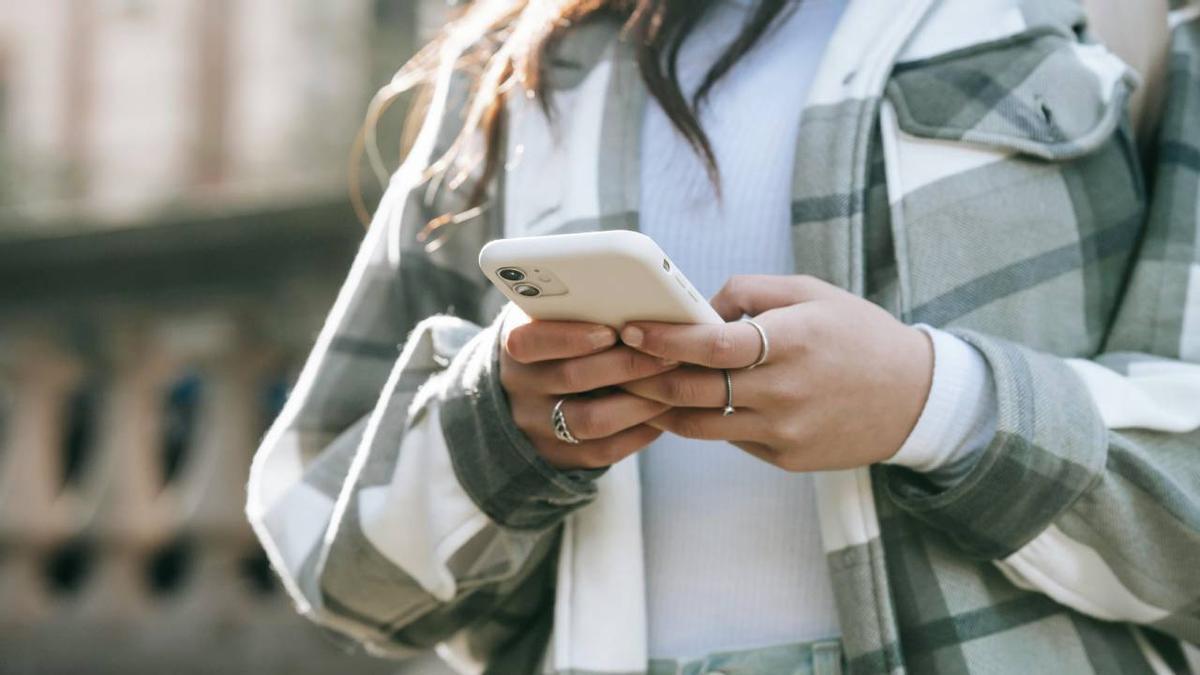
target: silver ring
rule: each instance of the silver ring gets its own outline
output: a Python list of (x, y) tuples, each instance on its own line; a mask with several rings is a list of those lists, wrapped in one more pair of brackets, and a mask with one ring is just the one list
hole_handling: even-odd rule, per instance
[(749, 324), (758, 332), (761, 343), (760, 351), (756, 360), (750, 365), (745, 367), (745, 370), (750, 370), (766, 362), (769, 354), (769, 341), (765, 330), (762, 326), (752, 319), (744, 317), (743, 321)]
[(556, 438), (561, 441), (573, 445), (577, 445), (582, 442), (572, 435), (567, 424), (562, 407), (567, 399), (563, 398), (558, 400), (553, 409), (551, 416), (551, 424)]
[(735, 411), (733, 404), (733, 390), (732, 377), (730, 372), (727, 368), (722, 370), (724, 375), (726, 388), (727, 398), (726, 406), (723, 411), (723, 416), (727, 416), (732, 415)]

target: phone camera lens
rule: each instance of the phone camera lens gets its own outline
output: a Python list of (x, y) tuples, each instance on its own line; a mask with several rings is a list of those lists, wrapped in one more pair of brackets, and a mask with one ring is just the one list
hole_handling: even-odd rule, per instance
[(528, 297), (534, 297), (540, 295), (541, 291), (538, 287), (531, 284), (519, 284), (513, 287), (518, 294)]
[(502, 279), (513, 282), (516, 282), (524, 280), (526, 276), (521, 270), (514, 268), (500, 268), (497, 273)]

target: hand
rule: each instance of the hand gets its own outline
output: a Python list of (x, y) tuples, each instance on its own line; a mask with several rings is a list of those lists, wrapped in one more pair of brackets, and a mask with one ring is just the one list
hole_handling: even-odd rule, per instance
[[(636, 322), (622, 328), (622, 341), (646, 354), (694, 364), (622, 386), (627, 392), (669, 405), (673, 408), (650, 422), (651, 426), (689, 438), (726, 440), (772, 464), (789, 471), (817, 471), (864, 466), (891, 458), (899, 449), (921, 414), (932, 382), (933, 347), (924, 332), (902, 324), (878, 306), (812, 277), (798, 276), (741, 276), (732, 278), (711, 302), (727, 322), (749, 314), (764, 328), (769, 340), (768, 362), (752, 370), (739, 370), (757, 360), (762, 343), (756, 330), (746, 322), (693, 326)], [(735, 414), (723, 417), (727, 389), (720, 369), (731, 369)]]
[[(610, 465), (646, 446), (660, 435), (661, 431), (644, 423), (667, 410), (668, 405), (620, 391), (582, 398), (572, 396), (663, 373), (677, 366), (622, 346), (617, 346), (616, 331), (603, 325), (571, 322), (533, 321), (514, 307), (503, 328), (500, 361), (500, 380), (507, 393), (514, 422), (530, 439), (543, 459), (559, 469), (598, 468)], [(551, 414), (556, 401), (568, 398), (562, 409), (573, 436), (582, 442), (577, 445), (566, 444), (554, 437)]]

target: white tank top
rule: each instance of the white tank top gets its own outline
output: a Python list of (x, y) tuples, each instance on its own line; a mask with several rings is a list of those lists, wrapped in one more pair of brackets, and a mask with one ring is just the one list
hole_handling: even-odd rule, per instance
[[(641, 453), (650, 655), (657, 658), (688, 658), (711, 653), (839, 636), (832, 589), (821, 546), (812, 475), (787, 473), (722, 442), (701, 442), (665, 435)], [(714, 87), (700, 112), (700, 122), (712, 145), (721, 172), (723, 201), (719, 204), (702, 162), (652, 99), (645, 110), (641, 151), (641, 230), (655, 239), (704, 294), (713, 295), (731, 274), (793, 274), (790, 229), (790, 203), (796, 141), (802, 108), (821, 56), (847, 0), (802, 0), (797, 10), (778, 19), (761, 41)], [(753, 5), (747, 0), (724, 0), (690, 37), (682, 49), (679, 70), (685, 94), (694, 91), (715, 59), (740, 30)]]

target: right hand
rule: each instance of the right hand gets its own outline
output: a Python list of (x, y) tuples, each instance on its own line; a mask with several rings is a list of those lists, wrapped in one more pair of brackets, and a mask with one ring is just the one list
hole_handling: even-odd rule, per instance
[[(500, 361), (500, 379), (509, 399), (513, 421), (529, 437), (541, 457), (558, 469), (602, 468), (610, 465), (648, 445), (663, 432), (644, 423), (669, 409), (667, 405), (620, 391), (580, 399), (574, 395), (623, 384), (662, 373), (677, 366), (619, 344), (615, 330), (605, 326), (580, 322), (534, 321), (515, 308), (503, 328)], [(556, 439), (551, 422), (553, 406), (564, 397), (563, 413), (573, 436), (582, 442), (576, 446)]]

